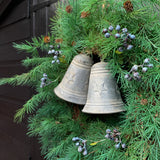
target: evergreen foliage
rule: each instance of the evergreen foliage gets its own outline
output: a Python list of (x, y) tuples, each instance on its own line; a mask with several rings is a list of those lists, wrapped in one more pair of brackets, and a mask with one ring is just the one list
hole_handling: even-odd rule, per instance
[[(132, 0), (133, 7), (133, 11), (128, 12), (122, 7), (125, 1), (105, 0), (69, 0), (65, 3), (58, 3), (56, 16), (52, 20), (50, 42), (45, 44), (44, 37), (33, 38), (32, 42), (28, 42), (21, 44), (14, 44), (14, 47), (21, 51), (31, 53), (31, 57), (25, 59), (22, 63), (25, 67), (33, 67), (29, 72), (9, 78), (0, 79), (0, 85), (6, 84), (17, 85), (28, 85), (35, 88), (37, 92), (15, 115), (15, 120), (19, 122), (24, 118), (25, 113), (34, 113), (29, 119), (29, 130), (28, 134), (31, 136), (38, 136), (41, 144), (42, 153), (47, 160), (52, 160), (56, 159), (63, 160), (107, 160), (156, 160), (160, 159), (160, 63), (160, 21), (159, 17), (160, 11), (160, 4), (159, 0), (149, 0), (145, 1), (137, 0)], [(85, 53), (109, 63), (112, 72), (118, 83), (125, 105), (126, 112), (120, 114), (104, 115), (89, 115), (81, 113), (82, 107), (63, 101), (54, 95), (53, 90), (59, 83), (63, 77), (71, 61), (75, 55), (81, 53)], [(103, 28), (108, 28), (111, 24), (115, 28), (118, 24), (123, 28), (127, 28), (129, 32), (137, 37), (130, 43), (134, 46), (132, 50), (126, 50), (120, 54), (117, 51), (119, 47), (123, 45), (121, 41), (112, 36), (106, 39), (102, 33)], [(146, 73), (141, 73), (142, 77), (141, 81), (129, 81), (123, 77), (135, 64), (142, 64), (145, 58), (149, 58), (154, 67), (148, 69)], [(114, 142), (104, 138), (107, 127), (111, 129), (117, 128), (121, 133), (122, 140), (128, 146), (124, 149), (116, 149)], [(60, 64), (52, 64), (52, 55), (47, 54), (49, 49), (50, 45), (57, 45), (56, 40), (61, 38), (61, 50), (63, 55)], [(87, 140), (87, 145), (88, 155), (84, 156), (76, 150), (78, 149), (71, 140), (76, 136)], [(43, 88), (40, 88), (40, 81), (44, 72), (47, 74), (51, 83)], [(38, 54), (41, 49), (47, 55), (42, 57)], [(65, 10), (69, 4), (71, 8), (71, 13)], [(116, 32), (115, 30), (112, 32), (113, 36)]]

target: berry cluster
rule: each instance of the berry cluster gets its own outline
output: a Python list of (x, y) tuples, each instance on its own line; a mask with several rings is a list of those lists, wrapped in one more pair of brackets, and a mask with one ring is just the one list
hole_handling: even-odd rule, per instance
[[(123, 52), (125, 50), (131, 50), (133, 47), (133, 45), (129, 44), (131, 41), (135, 39), (135, 35), (128, 33), (128, 29), (127, 28), (123, 28), (121, 33), (120, 29), (121, 31), (121, 29), (120, 25), (117, 25), (115, 29), (117, 32), (114, 36), (116, 39), (119, 38), (120, 38), (123, 44), (123, 46), (121, 47), (119, 47), (118, 51), (121, 52)], [(102, 32), (106, 38), (108, 38), (112, 35), (111, 33), (114, 29), (114, 27), (113, 26), (109, 26), (108, 30), (107, 28), (104, 28)], [(109, 32), (110, 30), (110, 34)]]
[(59, 51), (58, 50), (60, 49), (60, 45), (58, 43), (57, 48), (57, 50), (54, 49), (53, 50), (53, 45), (48, 46), (52, 49), (48, 51), (48, 54), (54, 54), (52, 62), (52, 64), (57, 63), (59, 64), (60, 63), (60, 59), (59, 61), (58, 56), (63, 52)]
[(121, 135), (120, 131), (119, 133), (117, 129), (113, 129), (113, 131), (112, 133), (110, 129), (107, 129), (106, 131), (107, 135), (106, 133), (105, 138), (112, 140), (115, 142), (116, 142), (115, 148), (117, 149), (120, 148), (120, 144), (123, 149), (126, 148), (126, 144), (124, 143), (122, 143), (120, 135)]
[(40, 88), (44, 88), (42, 87), (46, 86), (46, 82), (48, 78), (47, 74), (45, 73), (44, 72), (42, 79), (41, 77), (41, 81)]
[(46, 87), (45, 86), (50, 84), (51, 83), (53, 82), (51, 81), (50, 81), (46, 73), (43, 73), (43, 78), (42, 76), (41, 81), (40, 88)]
[(137, 81), (141, 80), (141, 77), (139, 72), (138, 71), (139, 68), (141, 68), (141, 70), (143, 73), (147, 72), (148, 68), (152, 68), (153, 66), (153, 64), (150, 64), (149, 61), (150, 61), (149, 58), (146, 58), (143, 63), (142, 65), (134, 65), (129, 72), (129, 73), (124, 76), (124, 78), (130, 81), (134, 79), (135, 80), (139, 80)]
[(87, 142), (87, 141), (82, 139), (78, 137), (74, 137), (73, 136), (72, 141), (77, 142), (75, 144), (78, 148), (78, 152), (82, 152), (83, 150), (83, 153), (82, 153), (85, 157), (88, 153), (86, 148)]

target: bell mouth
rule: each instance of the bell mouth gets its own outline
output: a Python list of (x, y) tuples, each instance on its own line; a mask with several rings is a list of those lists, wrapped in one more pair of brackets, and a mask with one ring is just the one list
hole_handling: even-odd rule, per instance
[(87, 99), (86, 95), (83, 95), (75, 94), (68, 92), (65, 88), (65, 91), (62, 87), (61, 89), (61, 86), (57, 86), (54, 90), (54, 93), (60, 98), (68, 102), (69, 102), (81, 105), (85, 105)]
[(100, 104), (95, 105), (97, 104), (89, 104), (87, 103), (84, 107), (82, 111), (82, 112), (92, 114), (110, 114), (117, 113), (125, 111), (126, 110), (122, 107), (124, 106), (123, 103), (111, 104), (107, 105), (107, 104), (102, 105)]

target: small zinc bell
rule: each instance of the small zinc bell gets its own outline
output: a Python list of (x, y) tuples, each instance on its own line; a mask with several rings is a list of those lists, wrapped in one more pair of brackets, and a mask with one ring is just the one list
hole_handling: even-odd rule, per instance
[[(55, 94), (60, 98), (73, 103), (80, 104), (86, 104), (88, 88), (89, 78), (91, 67), (93, 62), (90, 56), (88, 56), (85, 54), (77, 54), (79, 55), (75, 56), (70, 65), (60, 84), (54, 89)], [(58, 61), (59, 63), (59, 60)]]
[(91, 69), (91, 72), (89, 82), (87, 99), (86, 103), (82, 111), (83, 112), (91, 114), (108, 114), (120, 112), (124, 111), (123, 104), (119, 90), (114, 78), (112, 76), (110, 72), (110, 68), (106, 69), (106, 66), (109, 64), (105, 62), (100, 62), (95, 64), (94, 64)]

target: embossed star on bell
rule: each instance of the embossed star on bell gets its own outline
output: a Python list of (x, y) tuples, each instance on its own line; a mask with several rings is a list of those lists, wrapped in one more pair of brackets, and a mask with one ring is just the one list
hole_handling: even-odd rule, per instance
[(100, 62), (95, 64), (94, 64), (91, 69), (91, 73), (90, 75), (88, 92), (86, 105), (84, 107), (82, 111), (82, 112), (94, 114), (107, 114), (120, 112), (124, 111), (123, 107), (123, 103), (121, 97), (118, 87), (114, 79), (111, 74), (109, 69), (106, 69), (107, 62)]

